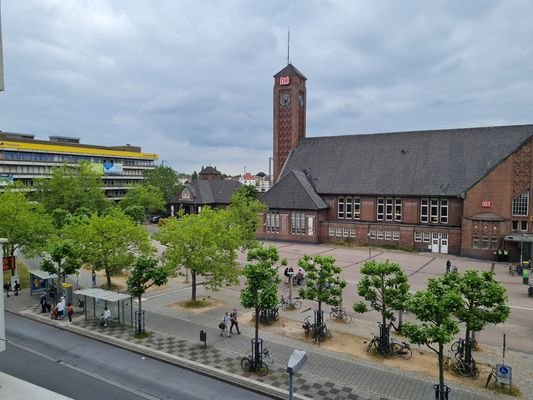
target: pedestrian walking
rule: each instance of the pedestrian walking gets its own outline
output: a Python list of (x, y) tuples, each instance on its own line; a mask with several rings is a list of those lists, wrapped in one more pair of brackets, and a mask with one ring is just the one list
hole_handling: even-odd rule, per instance
[(72, 316), (74, 312), (74, 309), (71, 303), (68, 303), (67, 306), (67, 313), (69, 324), (73, 323), (72, 322)]
[(225, 330), (226, 324), (225, 326), (224, 320), (223, 320), (219, 322), (218, 327), (220, 331), (220, 336), (223, 336)]
[(447, 260), (446, 265), (446, 273), (449, 273), (451, 270), (451, 261), (449, 260)]
[(238, 335), (239, 334), (240, 336), (240, 332), (238, 324), (238, 318), (237, 309), (233, 309), (233, 312), (230, 314), (231, 324), (229, 332), (231, 335), (233, 332), (233, 327), (235, 327)]
[(92, 281), (92, 287), (95, 288), (96, 286), (96, 274), (95, 270), (92, 270), (92, 275), (91, 273)]
[(230, 330), (229, 332), (231, 321), (231, 319), (228, 312), (226, 312), (224, 316), (223, 320), (225, 327), (224, 332), (228, 335), (226, 336), (231, 337)]
[(41, 312), (41, 313), (45, 313), (47, 312), (47, 308), (46, 306), (47, 302), (47, 298), (46, 293), (44, 290), (41, 294), (40, 298)]
[(57, 318), (61, 320), (62, 318), (63, 320), (65, 309), (65, 304), (60, 300), (57, 304), (55, 310), (56, 308), (57, 314)]
[(7, 281), (3, 286), (3, 288), (6, 292), (7, 297), (10, 297), (9, 290), (10, 292), (11, 287), (9, 283)]
[(14, 295), (17, 296), (19, 295), (20, 285), (18, 281), (19, 280), (15, 281), (14, 288)]

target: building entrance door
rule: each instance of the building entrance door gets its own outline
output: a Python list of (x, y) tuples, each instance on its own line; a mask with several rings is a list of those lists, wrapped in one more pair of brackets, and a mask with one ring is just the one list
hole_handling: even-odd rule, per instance
[(447, 254), (448, 252), (448, 234), (446, 233), (432, 233), (432, 237), (431, 250), (434, 253), (440, 253)]

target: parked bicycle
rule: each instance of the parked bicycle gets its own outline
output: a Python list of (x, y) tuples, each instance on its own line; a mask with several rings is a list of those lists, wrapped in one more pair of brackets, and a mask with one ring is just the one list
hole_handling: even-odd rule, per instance
[(412, 351), (410, 347), (410, 344), (406, 342), (396, 342), (392, 339), (391, 338), (390, 348), (391, 352), (396, 356), (400, 357), (407, 360), (411, 358), (412, 356)]
[[(279, 319), (279, 308), (277, 307), (272, 308), (274, 309), (266, 310), (260, 310), (259, 318), (259, 322), (265, 325), (270, 325)], [(255, 311), (252, 315), (251, 319), (255, 322), (256, 315)]]
[(496, 373), (496, 369), (490, 365), (488, 366), (491, 367), (491, 370), (488, 376), (486, 381), (485, 388), (487, 388), (493, 378), (496, 383), (497, 376)]
[(466, 362), (463, 358), (456, 353), (452, 356), (453, 350), (449, 350), (449, 355), (445, 358), (444, 363), (444, 367), (446, 370), (450, 370), (462, 376), (468, 377), (472, 377), (474, 379), (479, 379), (479, 371), (476, 361), (472, 358), (470, 362)]
[(263, 360), (272, 364), (274, 363), (274, 359), (272, 358), (268, 349), (266, 348), (264, 348), (263, 351)]
[(327, 327), (327, 325), (323, 323), (318, 326), (313, 322), (312, 324), (310, 321), (310, 315), (304, 319), (303, 327), (306, 338), (311, 337), (314, 339), (315, 343), (319, 343), (325, 340), (326, 338), (331, 339), (332, 335), (331, 331)]
[(516, 275), (517, 271), (517, 267), (512, 264), (509, 264), (508, 268), (509, 274), (509, 275), (513, 276)]
[(241, 368), (246, 371), (251, 371), (255, 372), (260, 376), (265, 376), (269, 371), (268, 365), (263, 361), (262, 357), (257, 362), (252, 355), (247, 355), (249, 356), (241, 358)]
[(371, 341), (368, 343), (367, 348), (367, 352), (370, 352), (370, 350), (374, 349), (376, 352), (380, 350), (381, 346), (381, 340), (379, 336), (376, 336), (372, 333), (371, 332), (372, 337)]
[(292, 300), (287, 297), (285, 297), (282, 295), (280, 300), (280, 304), (281, 308), (285, 311), (297, 309), (301, 309), (302, 303), (299, 297), (294, 297)]
[(332, 307), (331, 310), (330, 314), (330, 318), (336, 319), (338, 320), (342, 320), (346, 323), (351, 323), (352, 321), (352, 316), (346, 313), (345, 309), (340, 307)]

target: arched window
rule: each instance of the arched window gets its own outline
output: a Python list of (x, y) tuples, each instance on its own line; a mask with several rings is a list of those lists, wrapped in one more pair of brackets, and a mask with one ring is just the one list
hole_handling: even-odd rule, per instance
[(528, 216), (529, 195), (529, 191), (527, 191), (520, 194), (512, 200), (512, 215), (515, 216)]

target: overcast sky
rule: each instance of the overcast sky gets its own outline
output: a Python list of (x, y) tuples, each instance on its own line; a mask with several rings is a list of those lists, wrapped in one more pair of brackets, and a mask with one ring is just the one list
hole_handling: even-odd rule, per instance
[(402, 0), (320, 1), (260, 0), (250, 1), (118, 0), (3, 0), (1, 13), (4, 54), (5, 92), (0, 92), (0, 130), (35, 134), (40, 140), (52, 135), (81, 137), (81, 143), (109, 145), (133, 144), (160, 155), (160, 160), (181, 172), (199, 171), (202, 165), (215, 166), (226, 174), (268, 171), (268, 159), (272, 153), (272, 76), (286, 65), (287, 27), (291, 30), (291, 61), (308, 79), (307, 136), (316, 136), (529, 123), (533, 123), (533, 2), (529, 0)]

